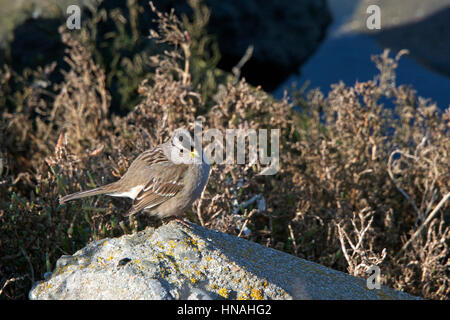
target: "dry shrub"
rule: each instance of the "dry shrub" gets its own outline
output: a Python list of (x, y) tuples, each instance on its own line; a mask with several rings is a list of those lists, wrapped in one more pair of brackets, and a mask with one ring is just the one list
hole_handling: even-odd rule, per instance
[[(140, 103), (126, 116), (109, 114), (110, 95), (105, 84), (105, 73), (98, 67), (87, 46), (66, 31), (60, 30), (68, 47), (66, 61), (71, 68), (63, 74), (63, 83), (52, 86), (48, 79), (54, 65), (26, 77), (10, 74), (7, 68), (0, 76), (0, 102), (8, 105), (7, 100), (20, 102), (14, 111), (2, 105), (0, 183), (0, 293), (3, 298), (25, 299), (32, 280), (40, 279), (62, 254), (71, 254), (91, 240), (120, 235), (141, 229), (156, 222), (144, 214), (128, 219), (121, 217), (130, 205), (127, 200), (105, 197), (93, 197), (59, 206), (59, 196), (112, 181), (122, 176), (137, 154), (167, 139), (174, 129), (182, 127), (192, 130), (196, 119), (202, 119), (204, 129), (217, 128), (225, 135), (225, 129), (280, 129), (280, 171), (274, 176), (259, 175), (262, 165), (213, 164), (209, 183), (202, 196), (187, 213), (188, 218), (204, 226), (237, 235), (364, 278), (368, 266), (379, 264), (383, 283), (427, 298), (448, 299), (449, 229), (448, 222), (449, 202), (445, 197), (449, 191), (449, 132), (450, 109), (442, 115), (430, 101), (416, 98), (413, 89), (395, 84), (395, 70), (399, 56), (393, 59), (386, 53), (374, 59), (381, 73), (375, 80), (348, 86), (337, 84), (326, 98), (316, 90), (304, 97), (298, 93), (295, 103), (303, 107), (301, 112), (294, 111), (287, 99), (277, 101), (260, 89), (249, 86), (245, 80), (230, 76), (205, 94), (202, 86), (193, 84), (192, 67), (198, 63), (192, 50), (192, 39), (174, 13), (160, 14), (154, 8), (159, 29), (149, 33), (166, 51), (149, 59), (155, 70), (153, 76), (139, 85)], [(17, 90), (10, 85), (11, 81), (21, 84)], [(392, 104), (395, 108), (387, 108), (382, 104)]]
[(69, 66), (69, 71), (62, 71), (65, 80), (55, 88), (58, 93), (54, 100), (52, 110), (48, 117), (48, 122), (53, 123), (63, 124), (62, 128), (70, 138), (71, 147), (80, 153), (84, 148), (90, 145), (90, 142), (85, 140), (100, 140), (109, 133), (101, 129), (107, 129), (108, 125), (107, 115), (110, 102), (110, 96), (105, 87), (105, 75), (102, 69), (96, 65), (89, 51), (76, 40), (67, 33), (61, 30), (63, 41), (68, 48), (66, 50), (67, 54), (64, 60)]
[[(435, 104), (416, 96), (412, 88), (395, 85), (395, 69), (402, 52), (393, 59), (386, 50), (382, 55), (373, 58), (381, 74), (374, 80), (348, 87), (341, 83), (335, 86), (326, 98), (318, 91), (311, 92), (306, 100), (299, 101), (310, 118), (298, 127), (305, 170), (298, 173), (303, 181), (304, 193), (298, 203), (297, 215), (293, 220), (293, 233), (297, 243), (307, 243), (313, 239), (302, 239), (315, 229), (314, 246), (301, 246), (300, 253), (309, 258), (316, 257), (323, 263), (341, 269), (347, 264), (347, 270), (354, 275), (363, 276), (368, 267), (380, 263), (382, 281), (387, 284), (428, 298), (447, 298), (449, 293), (448, 280), (448, 248), (449, 176), (449, 108), (442, 115)], [(407, 275), (404, 270), (411, 269), (411, 263), (419, 267)], [(410, 238), (414, 248), (404, 243)], [(418, 279), (427, 279), (426, 283)]]

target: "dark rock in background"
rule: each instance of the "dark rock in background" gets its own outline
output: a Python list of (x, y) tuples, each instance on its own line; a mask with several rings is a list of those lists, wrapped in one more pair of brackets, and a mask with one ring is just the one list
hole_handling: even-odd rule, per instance
[(34, 0), (30, 1), (18, 0), (0, 0), (0, 65), (6, 62), (12, 66), (14, 70), (20, 73), (27, 67), (35, 69), (38, 66), (43, 66), (56, 60), (60, 66), (64, 55), (64, 49), (58, 29), (59, 26), (65, 24), (67, 16), (66, 11), (68, 6), (73, 4), (78, 5), (83, 8), (93, 8), (98, 1), (94, 0)]
[(251, 83), (255, 85), (261, 84), (266, 90), (272, 90), (290, 74), (296, 71), (316, 49), (324, 38), (327, 27), (331, 21), (331, 16), (325, 0), (313, 0), (291, 1), (287, 0), (267, 1), (250, 0), (246, 1), (234, 0), (225, 1), (217, 0), (208, 0), (212, 10), (211, 14), (210, 33), (217, 35), (221, 52), (223, 56), (219, 66), (228, 71), (239, 62), (249, 45), (254, 45), (254, 51), (251, 59), (246, 64), (242, 70), (242, 75)]
[[(275, 1), (241, 0), (208, 0), (204, 2), (211, 10), (211, 18), (208, 31), (217, 36), (222, 56), (219, 67), (229, 71), (238, 63), (250, 45), (254, 46), (253, 55), (243, 68), (241, 75), (254, 85), (262, 85), (265, 90), (272, 90), (290, 74), (297, 71), (299, 67), (317, 48), (324, 36), (331, 17), (325, 0), (305, 0), (297, 1), (279, 0)], [(64, 50), (57, 31), (58, 25), (65, 23), (67, 5), (76, 4), (83, 6), (91, 6), (98, 2), (94, 0), (60, 1), (51, 0), (35, 1), (20, 1), (0, 0), (2, 6), (0, 13), (2, 20), (0, 24), (0, 47), (4, 48), (1, 57), (9, 56), (15, 68), (20, 71), (25, 67), (34, 67), (55, 61), (60, 61)], [(190, 14), (191, 10), (185, 0), (155, 0), (155, 6), (159, 9), (165, 11), (175, 8), (176, 12)], [(140, 33), (146, 38), (154, 16), (148, 6), (148, 0), (137, 0), (144, 9), (140, 19)], [(118, 7), (122, 8), (126, 19), (128, 13), (126, 5), (127, 1), (109, 0), (101, 3), (100, 7), (105, 8), (109, 11)], [(101, 32), (108, 32), (108, 25)]]
[(26, 66), (32, 68), (38, 65), (42, 66), (50, 63), (55, 60), (60, 64), (64, 55), (64, 47), (61, 42), (60, 35), (57, 31), (61, 24), (61, 20), (56, 18), (39, 18), (35, 19), (28, 19), (14, 29), (13, 36), (13, 40), (10, 47), (12, 67), (16, 70), (21, 70)]

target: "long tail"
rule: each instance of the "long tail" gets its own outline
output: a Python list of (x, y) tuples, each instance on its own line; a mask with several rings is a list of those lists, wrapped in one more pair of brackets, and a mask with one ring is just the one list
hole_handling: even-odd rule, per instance
[(60, 204), (62, 204), (68, 201), (81, 198), (97, 195), (109, 193), (111, 192), (110, 185), (100, 187), (96, 188), (90, 190), (82, 191), (67, 195), (61, 198), (60, 199)]

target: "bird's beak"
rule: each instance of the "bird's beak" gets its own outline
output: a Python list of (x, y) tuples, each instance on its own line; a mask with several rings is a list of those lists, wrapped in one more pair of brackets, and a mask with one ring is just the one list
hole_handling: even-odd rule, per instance
[(191, 157), (194, 159), (195, 157), (199, 157), (199, 154), (196, 148), (194, 146), (193, 151), (190, 152)]

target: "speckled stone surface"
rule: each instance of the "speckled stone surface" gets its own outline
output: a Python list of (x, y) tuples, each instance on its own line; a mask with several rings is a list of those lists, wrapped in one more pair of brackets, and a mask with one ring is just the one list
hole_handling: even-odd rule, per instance
[(189, 228), (177, 222), (173, 221), (157, 229), (149, 228), (136, 234), (96, 241), (91, 243), (71, 256), (63, 256), (58, 260), (55, 270), (46, 280), (36, 283), (29, 295), (29, 299), (415, 299), (410, 295), (384, 287), (379, 290), (369, 290), (366, 286), (366, 281), (243, 239), (200, 227), (194, 224)]

